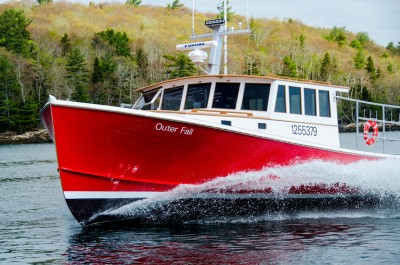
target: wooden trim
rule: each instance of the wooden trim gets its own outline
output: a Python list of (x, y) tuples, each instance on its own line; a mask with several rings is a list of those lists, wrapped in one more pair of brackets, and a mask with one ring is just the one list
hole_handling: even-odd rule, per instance
[(191, 111), (192, 113), (203, 112), (220, 113), (221, 115), (225, 115), (229, 113), (235, 115), (245, 115), (251, 117), (253, 117), (253, 114), (249, 112), (241, 112), (233, 111), (219, 110), (201, 109), (192, 109)]

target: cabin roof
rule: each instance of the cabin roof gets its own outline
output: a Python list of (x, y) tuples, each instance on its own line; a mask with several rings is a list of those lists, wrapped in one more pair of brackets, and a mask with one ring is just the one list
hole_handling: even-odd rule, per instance
[(135, 91), (142, 92), (152, 90), (156, 88), (162, 87), (164, 85), (168, 83), (180, 81), (201, 79), (205, 79), (205, 78), (209, 79), (216, 78), (214, 79), (223, 78), (228, 78), (243, 79), (239, 81), (250, 82), (252, 79), (256, 79), (260, 80), (264, 79), (270, 82), (275, 81), (285, 81), (293, 83), (306, 84), (318, 85), (320, 86), (333, 88), (346, 93), (349, 89), (349, 87), (333, 85), (331, 83), (311, 80), (300, 79), (280, 76), (271, 75), (263, 76), (239, 75), (200, 75), (198, 76), (192, 76), (186, 77), (167, 80), (156, 83), (138, 89)]

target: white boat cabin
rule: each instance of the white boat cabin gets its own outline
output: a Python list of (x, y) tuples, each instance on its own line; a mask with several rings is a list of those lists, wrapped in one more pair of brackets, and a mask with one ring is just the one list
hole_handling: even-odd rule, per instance
[(338, 92), (348, 92), (348, 88), (331, 85), (327, 83), (322, 83), (271, 76), (267, 77), (223, 75), (189, 77), (171, 80), (145, 87), (139, 90), (143, 94), (132, 108), (190, 116), (195, 115), (196, 120), (211, 122), (224, 126), (231, 126), (231, 129), (238, 128), (250, 132), (259, 133), (284, 140), (326, 146), (339, 147), (339, 141), (336, 102), (335, 98)]

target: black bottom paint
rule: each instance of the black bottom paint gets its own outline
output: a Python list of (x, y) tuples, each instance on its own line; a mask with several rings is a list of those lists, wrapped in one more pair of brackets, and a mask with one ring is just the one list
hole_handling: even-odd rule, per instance
[(367, 196), (355, 196), (320, 198), (276, 198), (272, 199), (258, 198), (235, 199), (213, 198), (194, 198), (144, 203), (140, 205), (140, 209), (136, 211), (134, 206), (129, 208), (129, 212), (125, 211), (118, 211), (119, 208), (141, 199), (68, 199), (67, 203), (76, 220), (84, 226), (103, 225), (143, 225), (174, 224), (195, 222), (203, 220), (211, 220), (223, 217), (238, 217), (259, 216), (269, 214), (294, 214), (304, 212), (320, 211), (343, 210), (376, 209), (383, 207), (391, 207), (398, 201), (394, 198), (369, 195)]

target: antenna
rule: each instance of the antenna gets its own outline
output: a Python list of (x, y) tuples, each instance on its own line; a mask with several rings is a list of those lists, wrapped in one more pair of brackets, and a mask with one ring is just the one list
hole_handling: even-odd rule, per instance
[(192, 0), (192, 8), (193, 6), (192, 11), (192, 36), (196, 35), (195, 34), (195, 24), (194, 24), (195, 22), (194, 17), (195, 11), (195, 7), (194, 0)]
[[(227, 58), (228, 52), (227, 41), (227, 37), (225, 34), (224, 39), (224, 74), (227, 75)], [(224, 30), (227, 31), (227, 9), (226, 0), (224, 0), (224, 17), (225, 23)]]
[[(222, 51), (222, 47), (224, 46), (224, 74), (227, 74), (227, 35), (247, 34), (251, 33), (251, 29), (241, 29), (241, 23), (239, 23), (239, 30), (236, 30), (232, 27), (229, 31), (226, 23), (227, 15), (227, 9), (226, 0), (224, 0), (224, 18), (226, 19), (221, 18), (205, 21), (205, 26), (214, 31), (213, 33), (194, 35), (194, 0), (193, 1), (192, 36), (189, 39), (195, 39), (212, 38), (212, 41), (207, 41), (178, 45), (175, 47), (179, 50), (194, 50), (189, 53), (190, 59), (203, 71), (208, 74), (220, 74), (220, 67)], [(207, 70), (202, 68), (200, 64), (206, 64), (206, 59), (208, 58)], [(210, 56), (208, 56), (206, 52), (201, 49), (210, 48)], [(218, 8), (221, 12), (222, 7), (219, 4)], [(221, 3), (221, 0), (218, 2)]]

